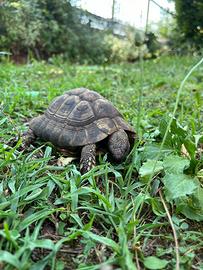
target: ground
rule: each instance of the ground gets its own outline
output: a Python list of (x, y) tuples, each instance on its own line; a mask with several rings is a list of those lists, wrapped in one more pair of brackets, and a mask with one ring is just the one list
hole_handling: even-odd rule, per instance
[[(202, 261), (203, 235), (202, 230), (203, 210), (203, 191), (202, 187), (203, 169), (202, 145), (203, 141), (203, 75), (203, 65), (199, 66), (192, 74), (186, 82), (181, 93), (174, 119), (171, 119), (180, 85), (192, 66), (199, 62), (199, 57), (189, 56), (166, 56), (142, 63), (96, 66), (84, 66), (62, 63), (57, 58), (51, 59), (49, 63), (32, 61), (28, 64), (17, 66), (4, 60), (0, 65), (0, 90), (1, 94), (0, 109), (0, 269), (58, 269), (108, 269), (135, 269), (203, 269)], [(97, 159), (98, 166), (87, 174), (81, 176), (78, 170), (78, 159), (65, 166), (59, 166), (60, 155), (52, 145), (38, 141), (23, 151), (21, 136), (27, 129), (29, 119), (43, 112), (52, 99), (70, 89), (82, 86), (95, 90), (110, 100), (121, 112), (126, 120), (135, 128), (137, 135), (136, 143), (129, 157), (121, 164), (114, 164), (108, 159), (108, 155), (99, 155)], [(60, 159), (63, 165), (65, 160)], [(164, 137), (167, 130), (168, 134)]]

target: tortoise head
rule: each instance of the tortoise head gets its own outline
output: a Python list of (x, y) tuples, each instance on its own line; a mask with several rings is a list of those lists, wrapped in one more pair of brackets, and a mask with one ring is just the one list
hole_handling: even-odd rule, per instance
[(109, 136), (108, 144), (109, 150), (113, 157), (116, 161), (120, 161), (125, 158), (128, 154), (130, 150), (130, 144), (127, 133), (124, 130), (120, 129)]

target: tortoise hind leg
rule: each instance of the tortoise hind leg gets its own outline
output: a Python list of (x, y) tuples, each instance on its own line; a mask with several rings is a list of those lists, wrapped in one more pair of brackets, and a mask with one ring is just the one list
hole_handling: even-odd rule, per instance
[(91, 144), (83, 146), (81, 153), (80, 164), (80, 170), (82, 174), (83, 174), (89, 171), (95, 166), (96, 162), (96, 145), (94, 144)]

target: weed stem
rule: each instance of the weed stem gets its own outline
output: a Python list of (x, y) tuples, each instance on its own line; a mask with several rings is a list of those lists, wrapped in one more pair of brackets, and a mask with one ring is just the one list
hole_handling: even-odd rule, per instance
[(178, 240), (175, 228), (170, 214), (166, 204), (163, 198), (161, 190), (159, 190), (159, 194), (160, 198), (165, 210), (170, 224), (173, 232), (174, 239), (175, 245), (176, 261), (176, 268), (174, 269), (179, 270), (180, 268), (180, 260), (179, 249)]

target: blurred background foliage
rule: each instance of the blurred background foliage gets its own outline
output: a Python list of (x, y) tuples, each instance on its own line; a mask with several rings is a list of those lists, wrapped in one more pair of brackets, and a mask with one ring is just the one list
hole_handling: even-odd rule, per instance
[(181, 34), (180, 37), (180, 42), (184, 41), (188, 41), (191, 46), (195, 46), (197, 48), (202, 48), (203, 40), (203, 1), (201, 0), (176, 0), (175, 3), (176, 10), (177, 16), (177, 26)]
[[(92, 14), (76, 7), (71, 1), (63, 0), (9, 0), (0, 2), (0, 51), (11, 52), (11, 58), (16, 62), (25, 62), (28, 58), (45, 59), (52, 57), (59, 56), (63, 59), (72, 62), (81, 63), (98, 64), (112, 62), (132, 62), (137, 60), (141, 51), (143, 54), (144, 58), (156, 57), (163, 53), (180, 53), (195, 52), (198, 48), (200, 51), (203, 40), (203, 4), (202, 0), (175, 0), (176, 12), (175, 16), (167, 15), (157, 27), (155, 34), (150, 27), (144, 39), (144, 32), (127, 25), (122, 25), (108, 19), (103, 19), (106, 26), (101, 29), (92, 27)], [(115, 33), (115, 26), (121, 29)]]

